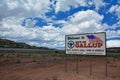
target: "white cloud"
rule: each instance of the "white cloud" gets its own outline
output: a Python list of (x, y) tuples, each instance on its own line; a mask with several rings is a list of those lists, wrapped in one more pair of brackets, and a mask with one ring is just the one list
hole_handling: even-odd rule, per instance
[(99, 10), (100, 7), (105, 6), (105, 2), (104, 4), (103, 0), (58, 0), (55, 6), (55, 11), (56, 13), (60, 11), (67, 11), (71, 9), (71, 7), (74, 8), (76, 8), (80, 6), (85, 7), (85, 6), (88, 7), (92, 5), (95, 5), (95, 9), (98, 10)]
[[(120, 7), (117, 3), (117, 5), (112, 5), (110, 9), (109, 8), (109, 12), (114, 14), (118, 16), (118, 20), (119, 20), (118, 22), (114, 23), (111, 27), (110, 26), (106, 32), (107, 33), (107, 37), (108, 39), (110, 38), (114, 38), (118, 37), (116, 38), (120, 37), (120, 30), (116, 28), (119, 28), (120, 26), (120, 22), (119, 18), (120, 20)], [(117, 45), (116, 43), (116, 46), (119, 46), (119, 44)], [(115, 39), (114, 42), (115, 44)], [(117, 43), (119, 40), (116, 42)], [(111, 44), (110, 46), (112, 46)], [(111, 41), (112, 41), (112, 40), (111, 39)], [(113, 46), (114, 46), (114, 45), (113, 44)]]
[[(66, 21), (66, 22), (63, 20), (57, 21), (57, 23), (63, 23), (63, 27), (61, 28), (56, 27), (52, 26), (35, 27), (32, 27), (33, 26), (35, 22), (31, 20), (29, 20), (28, 19), (27, 24), (24, 28), (21, 24), (24, 18), (20, 18), (12, 17), (4, 18), (0, 24), (0, 37), (2, 38), (6, 38), (11, 40), (24, 42), (29, 44), (31, 45), (40, 46), (44, 46), (52, 48), (56, 48), (60, 47), (60, 48), (65, 46), (65, 35), (68, 34), (86, 33), (95, 32), (101, 32), (105, 30), (105, 29), (109, 27), (105, 24), (102, 24), (101, 22), (103, 18), (103, 16), (98, 14), (97, 12), (90, 10), (86, 10), (88, 11), (84, 11), (78, 12), (69, 17), (69, 21)], [(117, 32), (117, 33), (108, 31), (107, 34), (108, 34), (107, 36), (116, 35), (118, 33), (118, 37), (120, 33), (120, 31)], [(29, 27), (30, 25), (31, 27)], [(113, 37), (115, 36), (111, 36)]]
[(8, 7), (10, 10), (14, 9), (18, 7), (18, 2), (16, 1), (12, 1), (14, 2), (8, 2), (6, 3)]
[(66, 34), (70, 34), (81, 33), (88, 33), (92, 32), (92, 33), (96, 32), (100, 32), (105, 31), (103, 30), (107, 28), (107, 25), (106, 24), (102, 24), (101, 22), (103, 18), (103, 16), (98, 14), (97, 12), (90, 10), (86, 10), (88, 11), (81, 11), (74, 14), (70, 17), (69, 16), (69, 21), (64, 25), (63, 30)]
[(120, 37), (120, 30), (108, 30), (106, 31), (107, 35), (107, 38), (113, 38)]
[(107, 41), (107, 47), (120, 47), (120, 43), (119, 45), (120, 41), (120, 40), (111, 40)]
[(1, 24), (0, 29), (0, 37), (2, 38), (6, 38), (11, 40), (23, 42), (33, 45), (40, 46), (44, 46), (48, 47), (53, 48), (57, 47), (58, 45), (62, 46), (64, 46), (60, 44), (63, 43), (63, 39), (64, 39), (61, 31), (60, 28), (55, 28), (54, 26), (50, 26), (36, 27), (27, 27), (28, 25), (24, 27), (20, 24), (22, 20), (22, 19), (14, 17), (10, 17), (8, 18), (4, 18), (1, 23), (0, 26)]
[(71, 18), (71, 22), (76, 23), (77, 21), (77, 23), (86, 21), (95, 20), (98, 24), (103, 18), (103, 16), (98, 14), (98, 13), (92, 10), (89, 10), (85, 11), (80, 11), (76, 13), (71, 17), (69, 18)]
[(110, 13), (115, 13), (118, 17), (120, 20), (120, 5), (113, 5), (109, 10)]
[(20, 17), (25, 17), (23, 18), (28, 17), (43, 17), (44, 15), (44, 13), (48, 12), (50, 9), (50, 7), (49, 7), (51, 3), (50, 0), (2, 0), (0, 3), (0, 11), (1, 19), (5, 17), (13, 16)]
[(92, 0), (92, 3), (95, 5), (95, 9), (98, 10), (99, 10), (99, 8), (106, 5), (105, 1), (104, 3), (103, 0)]
[(24, 21), (26, 22), (25, 23), (26, 27), (34, 27), (34, 26), (37, 22), (37, 21), (32, 19), (28, 19)]
[(115, 29), (120, 27), (120, 19), (118, 22), (114, 24), (109, 28), (114, 29)]
[(87, 2), (86, 4), (85, 0), (58, 0), (55, 7), (55, 11), (56, 13), (60, 11), (66, 11), (70, 10), (71, 7), (75, 8), (79, 6), (87, 6)]
[[(22, 28), (20, 24), (22, 19), (20, 18), (11, 17), (7, 18), (4, 18), (1, 23), (0, 30), (1, 33), (0, 36), (4, 38), (5, 37), (13, 39), (12, 38), (14, 39), (19, 37), (20, 38), (26, 38), (24, 37), (28, 35), (28, 34), (26, 30), (25, 30), (23, 26)], [(25, 32), (24, 34), (22, 33)], [(3, 30), (4, 30), (4, 31), (3, 32)]]
[(20, 25), (20, 24), (22, 20), (22, 18), (20, 19), (21, 18), (12, 17), (6, 18), (2, 21), (2, 25), (1, 30), (3, 29), (5, 30), (0, 32), (2, 32), (0, 36), (4, 37), (8, 37), (6, 38), (18, 41), (22, 41), (28, 43), (32, 45), (33, 44), (39, 46), (48, 46), (54, 48), (60, 46), (58, 47), (63, 47), (64, 45), (64, 38), (66, 34), (71, 34), (82, 33), (99, 32), (103, 32), (106, 27), (106, 25), (102, 25), (101, 22), (101, 21), (103, 18), (103, 16), (98, 14), (97, 12), (90, 10), (86, 10), (88, 11), (83, 11), (76, 13), (69, 17), (69, 21), (66, 22), (62, 20), (56, 22), (59, 23), (63, 23), (63, 27), (61, 28), (57, 28), (53, 26), (34, 27), (32, 27), (35, 22), (32, 20), (31, 19), (27, 21), (27, 25), (24, 27)]
[(113, 38), (120, 37), (120, 29), (116, 29), (120, 27), (120, 19), (119, 21), (111, 26), (108, 27), (106, 31), (108, 40), (109, 38)]

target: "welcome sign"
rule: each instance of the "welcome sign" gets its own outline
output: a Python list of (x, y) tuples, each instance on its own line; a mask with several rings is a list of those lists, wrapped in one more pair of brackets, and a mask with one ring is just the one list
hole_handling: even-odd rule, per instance
[(100, 33), (95, 33), (81, 34), (67, 35), (65, 37), (66, 54), (73, 54), (88, 55), (106, 55), (106, 33), (102, 32)]

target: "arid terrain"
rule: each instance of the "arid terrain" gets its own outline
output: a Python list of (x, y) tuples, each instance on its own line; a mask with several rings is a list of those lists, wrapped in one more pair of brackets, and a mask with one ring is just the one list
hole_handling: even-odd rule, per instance
[[(107, 60), (106, 57), (94, 57), (82, 56), (84, 57), (78, 56), (66, 56), (68, 57), (60, 56), (42, 56), (38, 54), (34, 57), (27, 57), (29, 56), (20, 57), (14, 58), (16, 57), (1, 57), (0, 60), (0, 80), (120, 80), (120, 59), (115, 58), (107, 57)], [(92, 61), (91, 76), (90, 73), (90, 58), (92, 60), (91, 63)], [(106, 72), (106, 61), (107, 63), (107, 75)], [(78, 61), (78, 67), (77, 64), (77, 59)], [(11, 55), (14, 56), (14, 55), (15, 54)]]

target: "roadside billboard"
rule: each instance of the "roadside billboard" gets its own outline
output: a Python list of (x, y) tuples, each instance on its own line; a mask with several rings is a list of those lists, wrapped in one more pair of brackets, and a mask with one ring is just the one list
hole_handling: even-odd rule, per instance
[(65, 38), (65, 44), (66, 54), (73, 54), (88, 55), (106, 55), (106, 33), (104, 32), (100, 32), (102, 33), (92, 33), (80, 34), (66, 35)]

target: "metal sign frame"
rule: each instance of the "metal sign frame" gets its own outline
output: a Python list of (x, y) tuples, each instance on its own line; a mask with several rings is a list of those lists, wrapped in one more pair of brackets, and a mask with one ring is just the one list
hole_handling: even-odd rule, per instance
[(81, 55), (97, 55), (106, 56), (107, 55), (106, 50), (106, 33), (104, 32), (100, 32), (98, 33), (91, 33), (77, 34), (66, 35), (65, 38), (65, 48), (66, 54), (70, 54)]

